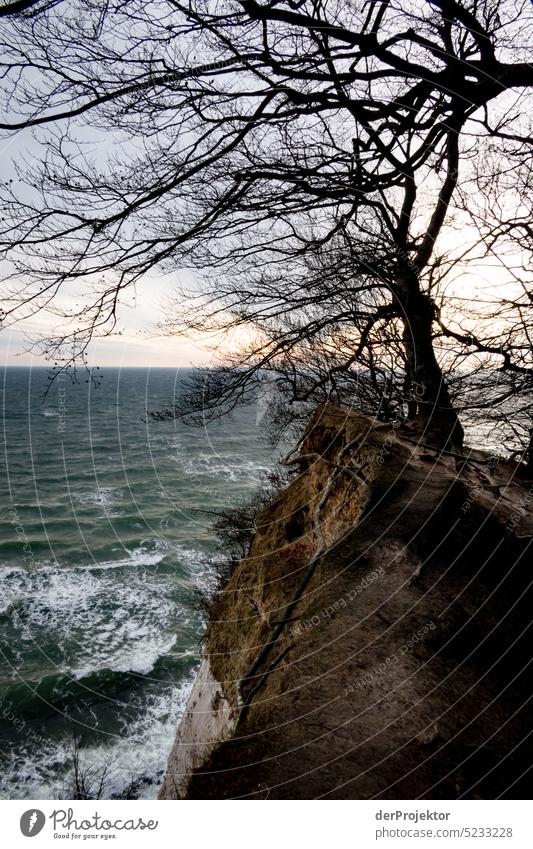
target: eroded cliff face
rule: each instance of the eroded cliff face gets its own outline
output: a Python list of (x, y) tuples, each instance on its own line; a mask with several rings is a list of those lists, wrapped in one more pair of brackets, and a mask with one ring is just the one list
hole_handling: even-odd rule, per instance
[(213, 613), (206, 640), (206, 655), (174, 745), (159, 798), (470, 798), (521, 797), (531, 761), (528, 720), (531, 600), (530, 581), (533, 489), (522, 468), (473, 451), (467, 461), (420, 446), (405, 433), (352, 412), (328, 406), (318, 411), (295, 457), (296, 477), (260, 515), (249, 555), (237, 565)]

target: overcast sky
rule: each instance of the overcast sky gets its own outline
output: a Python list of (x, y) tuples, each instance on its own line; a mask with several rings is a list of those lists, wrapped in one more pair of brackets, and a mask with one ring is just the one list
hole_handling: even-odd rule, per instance
[[(119, 328), (122, 332), (120, 336), (99, 340), (91, 346), (89, 358), (90, 364), (101, 366), (124, 366), (179, 367), (206, 364), (212, 361), (213, 353), (210, 349), (214, 340), (207, 337), (198, 338), (196, 342), (164, 336), (157, 328), (157, 324), (165, 319), (165, 302), (172, 294), (179, 280), (184, 281), (178, 268), (175, 275), (159, 276), (155, 274), (138, 285), (135, 292), (128, 292), (119, 314)], [(48, 361), (37, 351), (30, 352), (31, 339), (48, 332), (61, 323), (57, 317), (42, 312), (30, 319), (21, 321), (11, 327), (4, 327), (0, 333), (0, 362), (4, 365), (49, 365)], [(22, 131), (0, 141), (0, 181), (17, 180), (14, 162), (21, 157), (30, 162), (33, 155), (39, 160), (41, 149), (33, 140), (30, 132)], [(73, 290), (70, 295), (62, 296), (67, 300), (76, 298)], [(190, 286), (191, 280), (187, 275), (185, 282)]]
[[(91, 365), (106, 366), (184, 367), (212, 362), (214, 339), (206, 335), (194, 341), (166, 336), (157, 328), (157, 324), (165, 319), (165, 300), (172, 292), (173, 282), (167, 278), (151, 278), (138, 285), (134, 301), (130, 298), (130, 305), (123, 304), (119, 316), (120, 335), (98, 340), (93, 343), (90, 350), (89, 361)], [(0, 362), (4, 365), (47, 365), (48, 361), (38, 351), (30, 352), (32, 338), (50, 331), (54, 325), (60, 324), (60, 319), (43, 313), (33, 318), (21, 321), (10, 328), (4, 328), (0, 334)]]
[[(164, 335), (157, 327), (165, 318), (165, 305), (169, 297), (175, 292), (178, 282), (184, 283), (188, 289), (194, 288), (194, 281), (186, 271), (176, 268), (175, 274), (153, 275), (138, 284), (135, 293), (129, 289), (119, 313), (120, 335), (95, 341), (89, 352), (89, 365), (109, 366), (184, 367), (212, 363), (214, 355), (212, 348), (217, 340), (200, 334), (193, 341)], [(49, 365), (48, 361), (37, 350), (31, 351), (31, 338), (48, 333), (60, 324), (60, 319), (49, 314), (41, 313), (0, 332), (0, 362), (6, 365)], [(459, 273), (452, 291), (465, 297), (483, 297), (487, 290), (495, 294), (495, 286), (508, 282), (508, 276), (502, 267), (494, 267), (494, 260), (486, 260), (465, 273)], [(29, 135), (20, 133), (3, 140), (0, 146), (0, 180), (17, 179), (13, 162), (22, 152), (25, 158), (34, 155), (39, 159), (39, 148)], [(454, 249), (461, 253), (465, 243), (476, 236), (466, 228), (445, 233), (438, 245)], [(72, 291), (65, 299), (77, 300), (76, 294)]]

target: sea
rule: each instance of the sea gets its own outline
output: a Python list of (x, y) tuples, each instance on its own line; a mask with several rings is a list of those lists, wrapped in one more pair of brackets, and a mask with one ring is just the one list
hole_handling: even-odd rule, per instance
[(65, 374), (52, 380), (49, 368), (11, 367), (2, 372), (3, 441), (0, 564), (0, 798), (70, 799), (79, 789), (74, 770), (83, 775), (84, 791), (91, 797), (155, 798), (180, 716), (184, 709), (199, 661), (206, 619), (198, 596), (213, 591), (220, 554), (212, 528), (213, 514), (249, 499), (276, 461), (261, 426), (262, 410), (253, 404), (214, 424), (192, 426), (177, 420), (154, 421), (147, 413), (168, 407), (181, 392), (191, 372), (185, 369), (103, 369), (92, 375), (79, 371), (75, 380)]

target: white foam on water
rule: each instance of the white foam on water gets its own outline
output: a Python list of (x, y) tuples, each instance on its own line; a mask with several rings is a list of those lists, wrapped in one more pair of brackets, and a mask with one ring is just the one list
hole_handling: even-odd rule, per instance
[[(146, 638), (140, 647), (133, 646), (128, 649), (122, 649), (115, 653), (112, 660), (106, 668), (114, 672), (129, 673), (129, 672), (141, 675), (149, 675), (160, 657), (167, 655), (172, 649), (176, 642), (176, 635), (172, 635), (166, 642), (159, 641), (153, 642)], [(91, 665), (83, 668), (74, 669), (71, 674), (77, 680), (81, 680), (100, 670)]]
[[(202, 586), (209, 582), (209, 568), (205, 566), (196, 571), (195, 564), (201, 563), (201, 553), (193, 549), (160, 544), (154, 551), (141, 547), (130, 552), (130, 556), (121, 560), (64, 568), (56, 564), (41, 564), (38, 568), (0, 567), (0, 576), (4, 589), (1, 610), (11, 629), (17, 633), (17, 655), (41, 650), (49, 674), (66, 672), (79, 679), (101, 669), (149, 675), (158, 659), (175, 648), (179, 651), (189, 647), (180, 645), (176, 633), (192, 624), (190, 599), (179, 597), (184, 585), (183, 577), (188, 577), (193, 585)], [(162, 573), (154, 568), (169, 554), (174, 554), (181, 564), (177, 581), (171, 571)]]
[[(50, 536), (56, 537), (69, 562), (37, 561), (37, 554), (23, 567), (21, 557), (0, 566), (0, 612), (10, 640), (11, 661), (23, 677), (38, 680), (62, 671), (82, 679), (98, 671), (104, 697), (108, 680), (113, 683), (108, 692), (119, 692), (130, 700), (127, 705), (93, 700), (93, 707), (75, 704), (93, 727), (93, 747), (81, 751), (82, 763), (103, 764), (109, 757), (119, 765), (107, 794), (122, 792), (131, 774), (157, 776), (164, 769), (177, 724), (192, 685), (192, 675), (174, 685), (156, 681), (155, 664), (164, 656), (162, 679), (174, 668), (178, 678), (194, 662), (202, 626), (190, 592), (196, 587), (209, 592), (216, 582), (216, 568), (206, 561), (204, 549), (213, 548), (204, 521), (190, 527), (185, 514), (169, 512), (178, 499), (191, 506), (211, 508), (228, 503), (228, 493), (248, 492), (259, 480), (269, 461), (255, 450), (246, 417), (237, 441), (234, 426), (214, 432), (212, 448), (204, 436), (192, 438), (189, 431), (151, 427), (147, 446), (145, 424), (131, 416), (131, 403), (145, 402), (137, 381), (124, 407), (125, 419), (119, 433), (108, 411), (123, 402), (103, 391), (103, 400), (112, 400), (99, 418), (98, 396), (95, 392), (95, 431), (88, 433), (85, 394), (76, 408), (76, 386), (69, 390), (69, 488), (66, 492), (60, 440), (49, 445), (49, 434), (60, 412), (50, 401), (32, 419), (36, 458), (46, 464), (46, 473), (37, 495), (22, 463), (23, 475), (14, 482), (33, 512), (41, 505), (45, 527), (49, 506), (68, 526), (49, 525)], [(64, 786), (72, 751), (67, 741), (55, 744), (48, 737), (36, 743), (22, 735), (23, 743), (0, 775), (1, 792), (8, 798), (69, 798)], [(147, 521), (135, 532), (130, 522), (141, 522), (143, 508), (161, 536), (165, 535), (157, 520), (169, 515), (169, 535), (178, 534), (178, 542), (152, 538), (124, 549), (113, 537), (105, 520), (116, 514), (125, 519), (127, 538), (148, 536)], [(98, 563), (87, 556), (71, 513), (70, 497), (85, 532), (87, 517), (94, 521), (90, 538), (99, 548)], [(67, 734), (63, 724), (44, 715), (38, 719), (51, 733)], [(164, 405), (169, 389), (157, 388), (148, 408)], [(145, 783), (140, 796), (155, 797), (157, 785)], [(114, 689), (113, 672), (132, 676), (122, 690), (122, 676)], [(19, 453), (16, 428), (9, 435), (9, 448)], [(74, 709), (67, 729), (79, 733)], [(93, 472), (103, 469), (98, 488)], [(103, 731), (121, 728), (116, 738)]]
[(257, 484), (260, 480), (262, 474), (271, 470), (270, 466), (252, 459), (244, 459), (240, 456), (233, 453), (229, 454), (223, 454), (202, 452), (194, 453), (187, 450), (180, 444), (174, 447), (175, 453), (169, 456), (173, 461), (177, 462), (182, 470), (193, 479), (197, 477), (211, 478), (217, 482), (226, 481)]
[(102, 508), (105, 513), (107, 513), (123, 501), (123, 491), (114, 487), (104, 486), (106, 487), (99, 487), (95, 490), (87, 493), (81, 492), (73, 492), (73, 499), (78, 503), (84, 506), (92, 506)]
[(197, 548), (190, 548), (167, 540), (161, 537), (142, 540), (140, 546), (131, 550), (124, 546), (116, 549), (122, 552), (126, 552), (128, 556), (114, 560), (108, 560), (76, 565), (63, 565), (57, 561), (44, 559), (32, 561), (31, 566), (20, 566), (7, 563), (0, 563), (0, 580), (6, 580), (17, 575), (26, 575), (43, 570), (57, 569), (61, 574), (82, 572), (86, 571), (93, 572), (101, 570), (152, 566), (157, 565), (170, 554), (175, 554), (180, 561), (200, 563), (205, 557), (205, 553)]
[[(140, 716), (115, 736), (102, 734), (101, 743), (80, 749), (80, 767), (82, 771), (90, 768), (98, 772), (107, 766), (107, 773), (103, 798), (120, 795), (134, 778), (140, 779), (137, 797), (148, 799), (156, 797), (179, 720), (183, 713), (193, 684), (194, 670), (183, 681), (148, 699)], [(0, 777), (0, 798), (21, 799), (72, 799), (72, 744), (69, 740), (58, 743), (44, 737), (36, 738), (28, 735), (28, 744), (18, 748)]]
[[(35, 646), (45, 641), (56, 648), (48, 665), (50, 672), (63, 672), (78, 680), (86, 679), (90, 674), (108, 669), (122, 673), (149, 676), (159, 658), (171, 654), (175, 658), (193, 658), (197, 651), (190, 645), (180, 645), (175, 628), (195, 621), (190, 608), (182, 605), (176, 596), (176, 588), (184, 586), (207, 586), (213, 578), (213, 572), (198, 549), (157, 539), (155, 550), (149, 548), (150, 539), (143, 545), (129, 552), (129, 556), (118, 561), (63, 567), (56, 563), (41, 562), (30, 569), (19, 566), (0, 565), (0, 578), (5, 589), (4, 612), (19, 635), (17, 654), (23, 667), (25, 651), (35, 653)], [(174, 685), (163, 685), (158, 694), (132, 695), (138, 702), (137, 718), (125, 725), (119, 735), (102, 734), (101, 742), (81, 751), (82, 763), (99, 769), (110, 763), (105, 796), (121, 794), (133, 777), (143, 777), (138, 791), (141, 798), (156, 797), (176, 728), (192, 686), (194, 674), (190, 672), (186, 679)], [(9, 758), (0, 777), (0, 796), (7, 798), (70, 798), (72, 745), (63, 740), (57, 744), (44, 738), (33, 744), (23, 745)], [(181, 576), (168, 572), (160, 573), (154, 568), (170, 555), (179, 560)]]

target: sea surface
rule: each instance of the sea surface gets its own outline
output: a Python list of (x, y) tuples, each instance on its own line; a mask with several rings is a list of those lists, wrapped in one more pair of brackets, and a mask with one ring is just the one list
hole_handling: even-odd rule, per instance
[(215, 580), (217, 549), (206, 510), (219, 511), (252, 495), (275, 460), (259, 426), (261, 415), (253, 406), (209, 427), (192, 427), (176, 421), (157, 422), (146, 417), (146, 411), (165, 408), (182, 389), (188, 371), (172, 369), (102, 369), (97, 386), (81, 371), (77, 383), (63, 377), (48, 386), (50, 371), (45, 368), (7, 368), (3, 374), (2, 399), (3, 431), (0, 553), (0, 798), (68, 798), (71, 794), (74, 749), (94, 791), (105, 770), (104, 798), (125, 793), (133, 778), (139, 798), (155, 798), (170, 747), (197, 669), (204, 623), (197, 591), (211, 589)]

